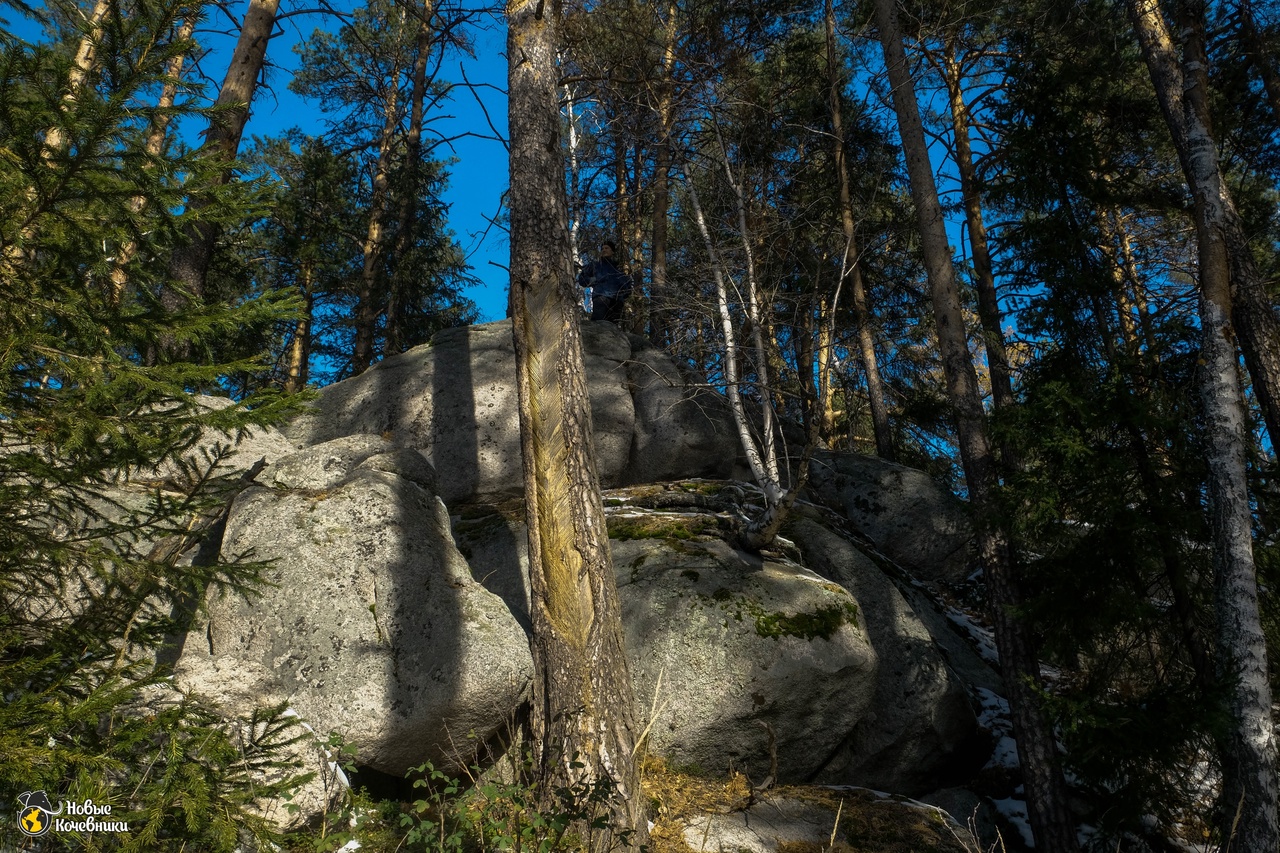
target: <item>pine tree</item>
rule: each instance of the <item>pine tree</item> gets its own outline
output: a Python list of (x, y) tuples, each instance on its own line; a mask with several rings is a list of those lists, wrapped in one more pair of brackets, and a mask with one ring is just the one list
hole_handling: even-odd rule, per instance
[(423, 143), (433, 116), (427, 113), (433, 99), (444, 98), (445, 85), (434, 76), (444, 51), (466, 49), (451, 33), (450, 21), (431, 4), (404, 6), (376, 0), (361, 8), (335, 34), (317, 30), (298, 50), (303, 64), (289, 88), (316, 101), (329, 117), (331, 142), (342, 154), (358, 161), (360, 208), (363, 218), (359, 273), (348, 287), (355, 300), (348, 320), (353, 338), (343, 358), (351, 375), (363, 372), (380, 355), (391, 355), (423, 342), (441, 328), (475, 320), (475, 308), (460, 291), (475, 280), (466, 274), (465, 260), (443, 222), (446, 209), (440, 200), (447, 178), (444, 165), (431, 157), (433, 145)]
[(592, 853), (615, 849), (638, 850), (647, 838), (645, 799), (640, 791), (636, 752), (639, 737), (622, 629), (621, 612), (597, 474), (577, 308), (570, 263), (564, 176), (559, 143), (560, 123), (556, 59), (559, 46), (562, 10), (557, 0), (547, 4), (515, 0), (508, 5), (508, 121), (510, 130), (511, 300), (528, 534), (534, 676), (531, 717), (539, 781), (546, 792), (563, 788), (605, 793), (604, 826), (579, 826)]

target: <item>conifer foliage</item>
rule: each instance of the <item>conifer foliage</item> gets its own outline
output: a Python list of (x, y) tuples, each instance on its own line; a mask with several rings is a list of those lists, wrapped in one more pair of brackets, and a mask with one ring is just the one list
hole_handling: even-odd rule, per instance
[[(250, 200), (245, 187), (214, 180), (229, 164), (168, 149), (157, 157), (146, 145), (148, 134), (165, 116), (154, 107), (172, 59), (192, 48), (181, 25), (201, 7), (172, 0), (104, 4), (103, 14), (82, 19), (68, 7), (49, 22), (62, 39), (49, 46), (6, 39), (0, 51), (0, 233), (3, 243), (0, 312), (0, 653), (0, 794), (7, 835), (17, 795), (26, 790), (113, 805), (112, 818), (129, 822), (132, 832), (79, 838), (89, 848), (231, 850), (247, 836), (269, 837), (267, 827), (250, 812), (250, 775), (270, 764), (293, 733), (269, 712), (234, 731), (165, 686), (162, 646), (182, 630), (190, 605), (211, 584), (242, 590), (253, 588), (260, 566), (221, 564), (200, 547), (216, 536), (225, 502), (238, 485), (210, 475), (226, 449), (217, 448), (184, 465), (165, 464), (211, 428), (231, 438), (251, 425), (277, 421), (293, 404), (267, 388), (223, 409), (202, 405), (193, 390), (221, 387), (230, 374), (263, 372), (262, 353), (230, 351), (224, 341), (243, 329), (269, 329), (292, 311), (290, 302), (273, 297), (193, 304), (174, 314), (162, 308), (165, 261), (179, 239), (181, 198), (199, 190), (209, 202), (200, 213), (212, 220), (240, 217)], [(117, 264), (124, 246), (131, 246), (126, 289), (118, 290)], [(180, 102), (174, 114), (195, 112)]]

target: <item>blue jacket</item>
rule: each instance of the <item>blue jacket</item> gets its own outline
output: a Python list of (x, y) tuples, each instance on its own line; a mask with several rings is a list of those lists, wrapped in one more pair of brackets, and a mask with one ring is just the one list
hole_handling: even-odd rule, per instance
[(578, 283), (580, 287), (593, 289), (593, 297), (614, 297), (620, 294), (628, 294), (632, 288), (631, 279), (622, 272), (606, 257), (585, 265), (578, 277)]

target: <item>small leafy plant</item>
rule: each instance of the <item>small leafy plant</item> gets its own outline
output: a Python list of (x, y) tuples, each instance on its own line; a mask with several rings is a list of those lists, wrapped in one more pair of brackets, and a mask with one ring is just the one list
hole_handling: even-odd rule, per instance
[[(412, 803), (400, 820), (406, 830), (405, 847), (448, 853), (489, 853), (493, 851), (513, 851), (517, 853), (551, 853), (587, 849), (595, 832), (609, 831), (609, 803), (617, 794), (610, 780), (583, 780), (551, 790), (540, 790), (536, 784), (504, 781), (484, 774), (474, 767), (473, 782), (467, 783), (448, 775), (428, 762), (410, 773), (419, 776), (413, 787), (424, 790), (424, 796)], [(531, 761), (526, 757), (521, 763), (516, 779), (530, 777)], [(626, 844), (627, 835), (623, 832), (613, 833), (619, 843)], [(579, 769), (584, 765), (574, 761), (571, 766)]]

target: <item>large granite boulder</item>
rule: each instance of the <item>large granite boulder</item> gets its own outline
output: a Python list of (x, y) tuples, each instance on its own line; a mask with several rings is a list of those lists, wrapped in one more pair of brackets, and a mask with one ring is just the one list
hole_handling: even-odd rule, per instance
[[(325, 388), (313, 407), (285, 428), (285, 434), (301, 446), (357, 434), (384, 435), (424, 453), (438, 472), (440, 497), (450, 506), (469, 500), (491, 500), (520, 495), (523, 488), (514, 352), (509, 321), (444, 330), (428, 344), (384, 360), (361, 375)], [(687, 387), (673, 361), (638, 338), (631, 338), (608, 322), (584, 322), (581, 328), (600, 482), (607, 486), (679, 476), (729, 476), (738, 454), (725, 403), (713, 391)]]
[(736, 766), (761, 782), (770, 772), (770, 728), (776, 741), (779, 780), (794, 782), (808, 779), (863, 718), (875, 692), (877, 663), (857, 601), (843, 589), (793, 562), (748, 554), (714, 537), (691, 539), (643, 538), (612, 542), (632, 678), (641, 708), (662, 708), (650, 730), (650, 748), (680, 766), (695, 767), (706, 773), (721, 774)]
[(965, 577), (972, 529), (963, 504), (924, 472), (869, 456), (847, 453), (820, 452), (815, 455), (810, 468), (809, 486), (822, 502), (842, 513), (852, 525), (888, 557), (921, 579), (957, 581)]
[(633, 348), (627, 367), (636, 419), (636, 427), (628, 465), (621, 480), (623, 484), (653, 483), (684, 478), (707, 477), (749, 476), (745, 468), (735, 475), (734, 465), (742, 453), (727, 399), (681, 369), (664, 351), (648, 345), (644, 340), (632, 338)]
[(967, 693), (944, 660), (926, 626), (882, 570), (843, 537), (810, 519), (797, 519), (788, 528), (813, 570), (845, 587), (862, 606), (870, 643), (879, 659), (873, 702), (837, 749), (828, 755), (828, 760), (816, 778), (826, 782), (860, 785), (915, 796), (933, 789), (947, 764), (972, 748), (977, 724)]
[[(134, 473), (134, 479), (167, 481), (182, 484), (194, 473), (198, 476), (208, 472), (213, 476), (223, 477), (247, 471), (261, 459), (269, 464), (295, 452), (298, 448), (275, 427), (254, 426), (237, 433), (228, 433), (209, 427), (204, 428), (195, 443), (176, 458), (166, 459), (156, 466), (142, 469)], [(195, 399), (198, 406), (210, 411), (221, 411), (235, 405), (230, 398), (198, 395)]]
[[(941, 649), (920, 617), (881, 570), (840, 535), (809, 518), (792, 523), (788, 533), (799, 543), (806, 568), (784, 559), (746, 554), (719, 538), (716, 516), (698, 513), (639, 513), (627, 503), (632, 489), (606, 492), (615, 565), (634, 690), (642, 712), (662, 708), (649, 734), (651, 749), (679, 765), (719, 774), (731, 766), (747, 769), (758, 782), (769, 770), (768, 724), (774, 730), (782, 779), (864, 785), (910, 795), (930, 791), (955, 760), (967, 760), (977, 725), (967, 695), (948, 663), (954, 656), (998, 685), (999, 679), (958, 636)], [(513, 513), (473, 507), (455, 522), (455, 536), (479, 580), (507, 602), (525, 625), (528, 611), (526, 529)]]
[(434, 478), (428, 461), (377, 436), (355, 436), (312, 447), (267, 468), (233, 505), (223, 541), (222, 555), (273, 561), (264, 574), (271, 587), (250, 600), (236, 594), (209, 594), (207, 622), (189, 632), (175, 672), (178, 686), (218, 702), (230, 713), (283, 698), (319, 733), (335, 732), (356, 748), (356, 763), (397, 776), (428, 759), (449, 770), (467, 766), (469, 736), (485, 739), (501, 728), (527, 688), (532, 670), (526, 636), (503, 602), (476, 582), (451, 539), (447, 511), (431, 489)]

